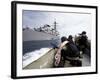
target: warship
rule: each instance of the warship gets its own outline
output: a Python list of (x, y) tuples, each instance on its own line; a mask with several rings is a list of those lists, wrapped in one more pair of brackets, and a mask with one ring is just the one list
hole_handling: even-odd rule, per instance
[(60, 42), (59, 33), (57, 30), (57, 23), (58, 22), (54, 21), (53, 25), (46, 24), (41, 27), (37, 28), (30, 29), (29, 27), (23, 28), (23, 68), (28, 65), (32, 62), (36, 61), (38, 59), (46, 54), (51, 50), (53, 50), (53, 48), (58, 46)]
[(47, 24), (43, 25), (43, 27), (42, 27), (31, 29), (29, 27), (23, 28), (23, 55), (28, 52), (35, 51), (33, 50), (39, 49), (45, 47), (52, 47), (57, 46), (60, 41), (59, 35), (59, 31), (58, 33), (56, 26), (57, 28), (57, 23), (58, 22), (54, 21), (54, 24), (51, 26)]

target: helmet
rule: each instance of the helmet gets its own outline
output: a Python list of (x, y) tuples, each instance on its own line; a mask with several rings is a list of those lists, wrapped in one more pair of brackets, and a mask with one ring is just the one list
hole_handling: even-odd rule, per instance
[(82, 34), (86, 34), (86, 31), (83, 31)]
[(64, 35), (61, 39), (61, 42), (63, 42), (67, 40), (67, 39)]
[(73, 38), (72, 35), (69, 35), (68, 39), (72, 39)]

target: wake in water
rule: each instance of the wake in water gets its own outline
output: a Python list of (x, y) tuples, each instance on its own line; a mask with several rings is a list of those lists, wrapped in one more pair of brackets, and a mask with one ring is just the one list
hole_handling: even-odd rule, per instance
[(27, 54), (23, 55), (22, 61), (23, 59), (22, 63), (23, 61), (23, 68), (27, 66), (28, 65), (41, 57), (45, 54), (51, 49), (53, 48), (42, 48), (38, 50), (36, 50), (32, 52), (26, 53)]

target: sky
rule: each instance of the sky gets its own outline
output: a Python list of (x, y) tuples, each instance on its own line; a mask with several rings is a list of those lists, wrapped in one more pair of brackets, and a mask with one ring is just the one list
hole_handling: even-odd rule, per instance
[(64, 36), (68, 37), (70, 35), (74, 35), (72, 36), (79, 35), (77, 34), (83, 32), (81, 31), (86, 31), (87, 33), (88, 38), (91, 39), (91, 14), (80, 13), (76, 13), (68, 12), (69, 13), (65, 12), (57, 12), (47, 11), (49, 12), (45, 11), (41, 11), (27, 10), (23, 10), (22, 17), (22, 24), (23, 28), (24, 28), (28, 26), (28, 27), (33, 29), (34, 28), (39, 28), (39, 27), (44, 25), (46, 24), (53, 25), (53, 24), (56, 19), (57, 25), (57, 29), (60, 34), (60, 37)]

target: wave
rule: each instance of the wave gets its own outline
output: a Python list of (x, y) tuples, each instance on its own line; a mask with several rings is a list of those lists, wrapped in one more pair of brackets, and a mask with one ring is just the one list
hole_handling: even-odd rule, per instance
[(32, 52), (29, 52), (24, 55), (23, 54), (22, 61), (23, 68), (30, 64), (31, 63), (38, 59), (44, 55), (50, 50), (53, 48), (42, 48), (37, 50), (36, 50)]

